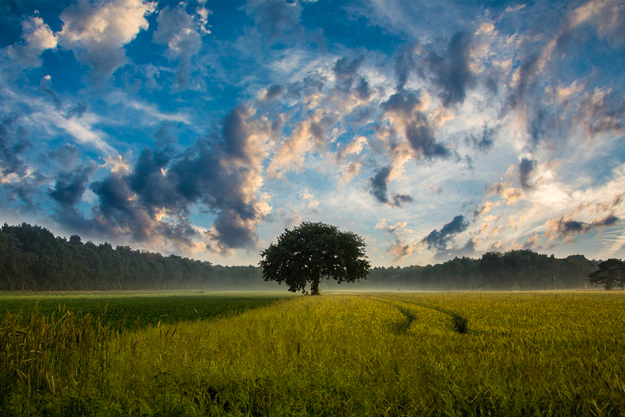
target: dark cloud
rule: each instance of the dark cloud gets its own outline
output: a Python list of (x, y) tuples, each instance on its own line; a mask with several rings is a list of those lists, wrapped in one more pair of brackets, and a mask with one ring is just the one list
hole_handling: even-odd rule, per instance
[(412, 197), (410, 195), (406, 194), (397, 194), (393, 196), (393, 205), (398, 207), (402, 207), (400, 206), (405, 203), (410, 203), (414, 201)]
[(19, 176), (24, 176), (27, 166), (20, 157), (23, 152), (32, 146), (30, 141), (24, 128), (20, 126), (16, 126), (16, 122), (18, 117), (15, 113), (4, 118), (0, 124), (0, 172), (3, 176), (14, 173)]
[(384, 113), (393, 113), (406, 118), (412, 117), (417, 111), (416, 109), (422, 104), (422, 102), (417, 92), (410, 90), (402, 90), (390, 96), (388, 100), (382, 103), (381, 107)]
[(442, 144), (437, 142), (435, 136), (433, 129), (427, 124), (413, 122), (408, 125), (406, 129), (406, 136), (412, 148), (420, 155), (427, 159), (431, 159), (436, 157), (445, 158), (449, 157), (451, 154), (449, 150)]
[(152, 217), (162, 209), (172, 210), (178, 213), (186, 213), (186, 204), (182, 203), (180, 199), (173, 188), (174, 186), (169, 178), (166, 177), (165, 170), (171, 158), (165, 150), (152, 151), (148, 149), (144, 149), (137, 160), (131, 173), (123, 179), (131, 191), (136, 193), (140, 203), (148, 212)]
[(76, 170), (68, 172), (62, 172), (58, 174), (54, 188), (50, 192), (51, 197), (62, 206), (68, 207), (72, 207), (79, 202), (87, 188), (87, 183), (89, 180), (89, 176), (95, 172), (95, 167), (91, 165), (77, 168)]
[(597, 219), (589, 223), (564, 218), (556, 219), (551, 218), (548, 220), (547, 229), (545, 236), (552, 240), (557, 238), (569, 242), (575, 240), (574, 235), (582, 233), (582, 235), (598, 228), (602, 228), (612, 226), (617, 223), (619, 219), (614, 214), (610, 214), (603, 218)]
[[(350, 91), (355, 81), (358, 77), (358, 70), (363, 63), (365, 58), (362, 55), (352, 59), (347, 56), (337, 60), (333, 69), (336, 81), (336, 87), (340, 90), (347, 92)], [(361, 78), (361, 81), (365, 81), (365, 93), (368, 87), (367, 81)]]
[(358, 95), (360, 99), (366, 100), (370, 98), (372, 94), (372, 91), (368, 82), (364, 77), (361, 77), (358, 82), (357, 87), (356, 85), (355, 90)]
[(365, 59), (363, 55), (362, 55), (352, 59), (346, 56), (342, 58), (337, 60), (333, 68), (333, 72), (338, 80), (342, 80), (353, 77), (357, 76), (357, 72), (363, 63)]
[(531, 188), (529, 181), (531, 172), (535, 169), (535, 164), (533, 160), (523, 157), (519, 165), (519, 180), (522, 188), (525, 189)]
[(388, 184), (390, 173), (390, 165), (385, 167), (381, 167), (371, 179), (369, 180), (371, 187), (370, 193), (375, 197), (378, 202), (385, 204), (389, 203), (387, 194), (388, 188)]
[(458, 248), (454, 248), (447, 250), (440, 250), (435, 254), (434, 259), (439, 262), (443, 262), (457, 257), (475, 257), (481, 255), (476, 249), (477, 244), (475, 238), (469, 238), (463, 247)]
[(268, 101), (277, 99), (281, 95), (286, 91), (285, 87), (284, 87), (280, 85), (271, 85), (266, 91), (265, 100), (269, 100)]
[(402, 204), (413, 202), (413, 198), (407, 194), (395, 194), (389, 200), (388, 191), (388, 185), (391, 172), (391, 167), (389, 166), (379, 168), (373, 177), (368, 180), (371, 187), (370, 194), (379, 202), (383, 204), (387, 204), (394, 207), (401, 207)]
[(444, 54), (440, 55), (430, 49), (422, 62), (434, 84), (438, 86), (441, 90), (439, 95), (442, 101), (444, 106), (448, 107), (457, 104), (462, 104), (465, 99), (467, 90), (476, 84), (476, 75), (471, 71), (468, 61), (472, 38), (471, 34), (467, 32), (458, 32), (452, 36), (447, 46), (447, 49)]
[(35, 197), (40, 195), (41, 187), (48, 181), (48, 177), (40, 171), (36, 170), (23, 177), (18, 180), (4, 185), (4, 189), (7, 194), (8, 200), (13, 201), (20, 200), (25, 205), (19, 210), (36, 212), (39, 210), (39, 206), (35, 202)]
[(441, 251), (446, 249), (448, 242), (454, 238), (458, 234), (466, 230), (469, 224), (470, 223), (464, 221), (464, 216), (459, 215), (454, 217), (452, 221), (444, 225), (440, 231), (434, 230), (424, 238), (422, 239), (421, 243), (425, 244), (430, 249), (435, 249)]
[[(249, 137), (253, 134), (246, 122), (247, 112), (237, 107), (223, 118), (221, 136), (210, 139), (202, 139), (193, 147), (179, 154), (175, 154), (168, 148), (157, 150), (144, 149), (137, 159), (130, 172), (126, 174), (112, 173), (104, 179), (91, 184), (91, 188), (98, 198), (94, 228), (113, 236), (121, 230), (131, 235), (136, 241), (149, 241), (156, 233), (181, 245), (191, 245), (190, 238), (198, 236), (187, 219), (192, 205), (199, 204), (202, 209), (217, 215), (209, 237), (217, 242), (217, 246), (225, 253), (229, 249), (253, 246), (256, 237), (255, 232), (256, 224), (262, 217), (257, 208), (257, 200), (249, 195), (249, 188), (256, 162), (252, 154), (259, 151), (248, 143)], [(60, 201), (69, 200), (80, 183), (78, 173), (73, 173), (57, 183), (55, 198)], [(167, 213), (168, 220), (161, 219), (162, 213)]]

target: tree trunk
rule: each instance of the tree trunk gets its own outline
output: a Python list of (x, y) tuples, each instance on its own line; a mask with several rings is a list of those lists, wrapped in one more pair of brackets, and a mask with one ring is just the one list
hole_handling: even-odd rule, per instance
[(319, 277), (317, 277), (313, 282), (311, 288), (311, 295), (319, 295)]

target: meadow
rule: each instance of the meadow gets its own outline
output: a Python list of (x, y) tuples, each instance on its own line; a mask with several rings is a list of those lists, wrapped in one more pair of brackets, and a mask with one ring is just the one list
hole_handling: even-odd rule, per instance
[(58, 310), (52, 315), (41, 311), (5, 314), (0, 325), (0, 408), (4, 415), (475, 415), (625, 415), (625, 292), (579, 292), (395, 293), (323, 294), (317, 297), (290, 297), (228, 315), (130, 328), (108, 325), (105, 316)]

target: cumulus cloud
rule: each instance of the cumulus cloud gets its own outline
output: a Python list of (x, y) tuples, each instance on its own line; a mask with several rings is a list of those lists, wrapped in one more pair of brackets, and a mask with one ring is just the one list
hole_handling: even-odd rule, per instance
[(63, 22), (63, 29), (55, 35), (60, 46), (73, 51), (77, 59), (91, 68), (92, 75), (96, 81), (103, 81), (109, 79), (116, 70), (127, 62), (124, 46), (132, 41), (140, 31), (148, 28), (148, 22), (145, 17), (156, 10), (156, 3), (139, 0), (117, 0), (90, 2), (86, 0), (79, 0), (78, 2), (67, 7), (63, 12), (60, 17)]
[[(83, 219), (76, 213), (75, 219), (62, 219), (68, 227), (73, 220), (73, 227), (119, 237), (127, 236), (138, 242), (149, 244), (165, 239), (179, 248), (198, 249), (194, 239), (200, 238), (202, 234), (190, 224), (188, 218), (192, 206), (198, 205), (216, 216), (212, 227), (202, 235), (210, 241), (204, 247), (222, 254), (231, 254), (233, 249), (255, 246), (257, 224), (266, 217), (271, 209), (265, 197), (257, 195), (262, 184), (261, 163), (270, 128), (267, 122), (253, 119), (253, 111), (239, 106), (224, 117), (220, 136), (211, 142), (201, 139), (195, 146), (177, 154), (168, 149), (144, 149), (134, 163), (113, 171), (104, 179), (91, 183), (90, 188), (98, 198), (93, 219)], [(86, 170), (78, 170), (60, 176), (51, 196), (62, 204), (75, 204), (84, 190), (85, 177), (90, 173)], [(123, 162), (122, 158), (113, 158), (112, 168)]]
[(57, 44), (57, 38), (48, 25), (44, 22), (42, 18), (38, 16), (31, 16), (21, 22), (22, 30), (22, 37), (25, 42), (10, 46), (7, 51), (10, 56), (14, 56), (21, 66), (28, 68), (41, 66), (41, 61), (40, 56), (43, 51), (56, 48)]
[(460, 215), (454, 217), (451, 221), (443, 226), (440, 231), (435, 229), (420, 241), (429, 249), (435, 249), (439, 251), (444, 250), (447, 248), (449, 242), (453, 240), (456, 235), (466, 230), (469, 224), (470, 223), (464, 221), (464, 216)]

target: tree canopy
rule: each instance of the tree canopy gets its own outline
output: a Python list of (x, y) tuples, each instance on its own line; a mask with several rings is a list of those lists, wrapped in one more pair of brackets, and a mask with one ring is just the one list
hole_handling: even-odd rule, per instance
[(289, 291), (293, 292), (300, 291), (306, 294), (306, 286), (310, 282), (310, 294), (319, 295), (319, 283), (322, 278), (335, 280), (339, 283), (366, 279), (371, 264), (366, 260), (365, 249), (366, 245), (363, 238), (351, 232), (341, 232), (337, 227), (321, 223), (304, 222), (292, 230), (287, 230), (278, 237), (277, 244), (272, 244), (260, 253), (262, 257), (260, 264), (263, 270), (263, 277), (265, 281), (285, 282), (289, 287)]
[(589, 275), (589, 281), (596, 285), (602, 284), (606, 290), (611, 290), (617, 285), (624, 289), (625, 285), (625, 262), (621, 261), (622, 260), (612, 258), (598, 264), (599, 269)]

